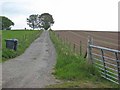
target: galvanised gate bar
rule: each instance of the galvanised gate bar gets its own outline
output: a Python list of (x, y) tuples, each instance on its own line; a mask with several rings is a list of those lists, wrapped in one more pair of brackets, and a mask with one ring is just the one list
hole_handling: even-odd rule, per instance
[(102, 74), (100, 75), (104, 78), (117, 84), (120, 84), (120, 51), (118, 50), (108, 48), (95, 45), (93, 45), (93, 43), (91, 39), (91, 37), (88, 41), (88, 56), (89, 54), (88, 60), (98, 68), (100, 73)]

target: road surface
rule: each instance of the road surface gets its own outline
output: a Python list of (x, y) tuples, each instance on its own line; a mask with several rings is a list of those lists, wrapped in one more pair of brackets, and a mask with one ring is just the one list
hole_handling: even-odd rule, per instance
[(49, 32), (47, 31), (43, 31), (43, 32), (39, 38), (34, 41), (26, 51), (22, 55), (10, 60), (9, 60), (2, 64), (2, 88), (43, 88), (47, 85), (56, 83), (55, 82), (55, 79), (51, 73), (56, 62), (56, 54), (55, 49), (51, 41), (49, 36)]

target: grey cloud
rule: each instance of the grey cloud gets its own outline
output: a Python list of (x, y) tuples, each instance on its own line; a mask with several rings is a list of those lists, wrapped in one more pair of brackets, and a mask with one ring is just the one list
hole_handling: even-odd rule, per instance
[(29, 13), (31, 11), (27, 10), (26, 6), (28, 5), (26, 3), (22, 3), (12, 2), (6, 2), (2, 4), (2, 12), (3, 14), (12, 15), (23, 14), (24, 15)]

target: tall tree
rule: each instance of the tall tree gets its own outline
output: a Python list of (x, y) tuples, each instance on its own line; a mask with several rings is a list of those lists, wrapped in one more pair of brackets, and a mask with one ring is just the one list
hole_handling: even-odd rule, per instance
[(29, 26), (29, 27), (33, 28), (33, 30), (36, 28), (38, 28), (38, 21), (39, 23), (38, 19), (39, 21), (38, 16), (40, 15), (33, 14), (28, 17), (30, 18), (27, 18), (27, 23)]
[(40, 15), (39, 18), (40, 23), (42, 28), (45, 28), (43, 29), (47, 30), (54, 24), (54, 20), (52, 16), (53, 15), (51, 15), (48, 13), (44, 13)]
[(28, 19), (27, 17), (27, 23), (32, 29), (33, 27), (33, 31), (35, 28), (41, 28), (39, 29), (44, 28), (46, 30), (48, 30), (50, 27), (51, 29), (51, 27), (54, 23), (54, 21), (52, 15), (51, 15), (48, 13), (44, 13), (40, 15), (36, 14), (38, 15), (34, 14), (30, 15)]
[(4, 16), (0, 16), (0, 29), (5, 30), (10, 30), (12, 25), (13, 27), (14, 25), (14, 23), (8, 18)]

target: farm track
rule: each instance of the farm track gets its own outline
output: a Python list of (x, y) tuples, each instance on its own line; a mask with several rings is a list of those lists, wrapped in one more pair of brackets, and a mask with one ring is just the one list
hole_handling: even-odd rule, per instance
[(2, 81), (2, 88), (43, 88), (47, 85), (56, 83), (55, 80), (55, 78), (51, 75), (52, 71), (53, 68), (56, 62), (56, 54), (55, 49), (51, 41), (49, 36), (49, 32), (47, 31), (43, 31), (43, 32), (39, 38), (35, 40), (25, 52), (25, 53), (20, 56), (17, 57), (13, 59), (7, 61), (2, 64), (2, 76), (3, 74)]

